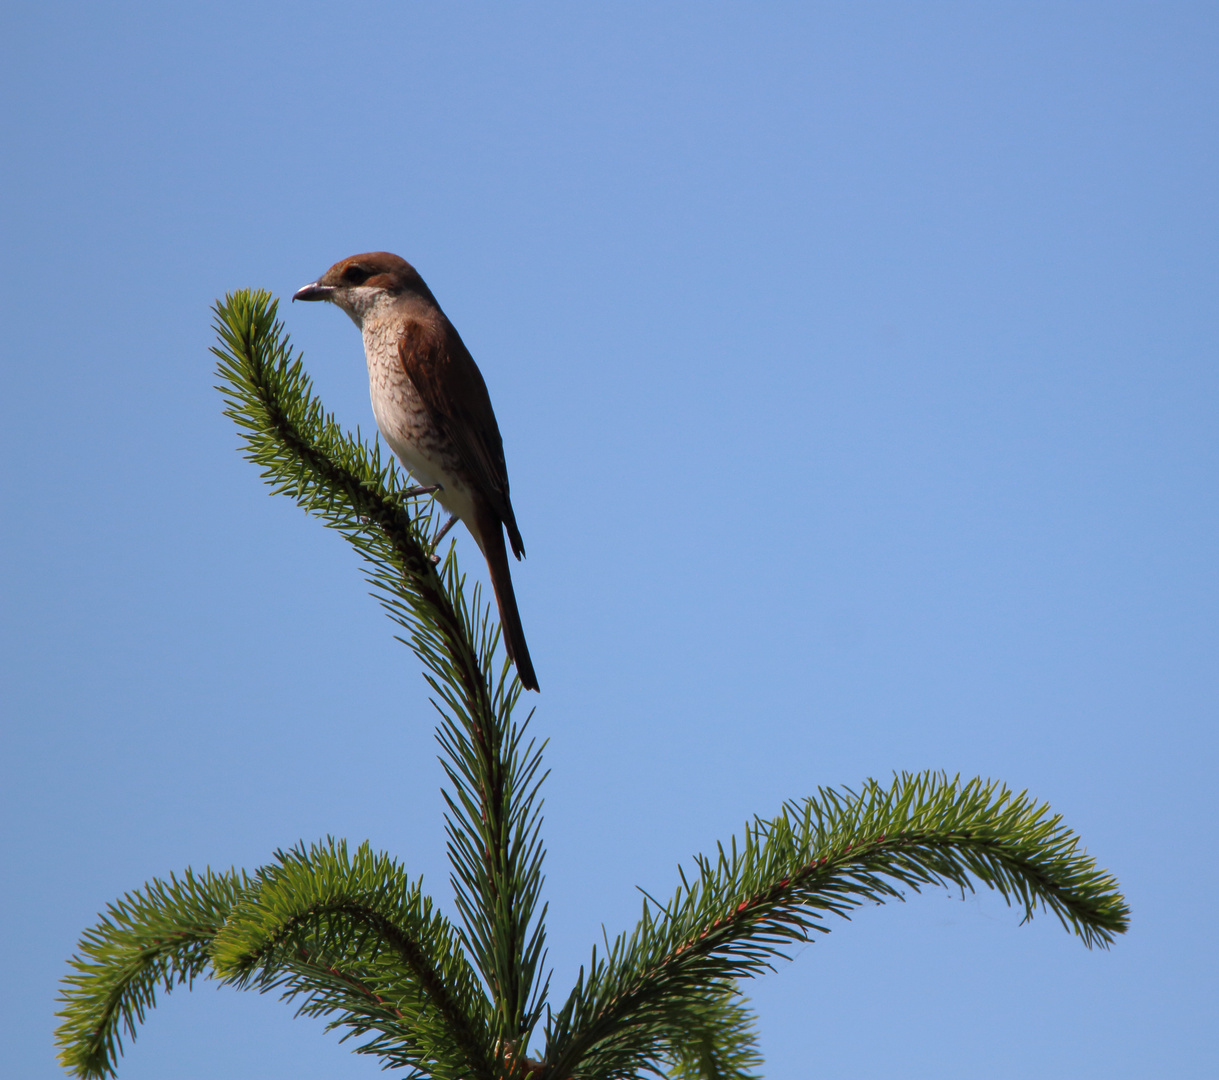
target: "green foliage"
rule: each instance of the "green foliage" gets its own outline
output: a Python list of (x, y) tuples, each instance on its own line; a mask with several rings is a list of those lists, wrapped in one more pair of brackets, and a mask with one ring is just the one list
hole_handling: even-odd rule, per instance
[(191, 986), (196, 977), (207, 974), (211, 963), (209, 947), (239, 897), (250, 887), (250, 879), (241, 873), (218, 874), (208, 870), (198, 875), (188, 869), (181, 879), (172, 876), (168, 882), (156, 880), (110, 904), (98, 924), (85, 932), (72, 962), (73, 972), (64, 979), (62, 1023), (55, 1034), (62, 1064), (81, 1078), (113, 1075), (124, 1032), (134, 1038), (149, 1009), (155, 1006), (158, 986), (168, 993), (177, 985)]
[[(238, 987), (278, 991), (391, 1067), (443, 1080), (625, 1080), (653, 1073), (681, 1080), (747, 1080), (761, 1067), (751, 1017), (737, 984), (786, 956), (786, 949), (865, 902), (881, 903), (927, 885), (988, 886), (1025, 912), (1049, 911), (1088, 946), (1107, 946), (1127, 925), (1128, 911), (1112, 877), (1098, 868), (1049, 808), (996, 783), (925, 773), (865, 784), (859, 792), (829, 789), (746, 827), (741, 838), (694, 862), (667, 904), (646, 900), (639, 925), (592, 957), (563, 1006), (552, 1015), (546, 1004), (541, 818), (542, 749), (512, 717), (521, 689), (505, 659), (496, 660), (499, 632), (476, 587), (468, 601), (451, 545), (441, 566), (434, 563), (432, 503), (413, 494), (379, 447), (342, 432), (318, 401), (265, 292), (240, 292), (216, 306), (220, 388), (250, 457), (270, 485), (343, 534), (364, 559), (369, 584), (421, 663), (440, 717), (437, 735), (447, 776), (447, 835), (458, 924), (452, 926), (397, 862), (362, 845), (352, 856), (342, 841), (295, 847), (253, 873), (193, 873), (154, 882), (116, 902), (82, 939), (65, 984), (58, 1040), (62, 1064), (79, 1078), (113, 1076), (125, 1034), (133, 1037), (157, 994), (205, 975)], [(541, 1060), (527, 1056), (543, 1013), (547, 1016)]]
[(899, 776), (889, 788), (869, 780), (860, 793), (821, 789), (818, 796), (787, 807), (776, 819), (749, 824), (741, 842), (719, 847), (714, 858), (700, 857), (668, 903), (646, 902), (640, 922), (631, 934), (618, 936), (603, 959), (596, 954), (549, 1030), (546, 1060), (556, 1063), (558, 1073), (626, 1078), (664, 1057), (673, 1009), (700, 1002), (708, 986), (754, 975), (770, 967), (790, 943), (807, 941), (810, 931), (829, 931), (822, 918), (829, 913), (845, 917), (860, 903), (902, 898), (900, 888), (952, 884), (966, 891), (977, 880), (1022, 906), (1028, 920), (1039, 906), (1052, 912), (1088, 945), (1106, 945), (1127, 926), (1128, 911), (1112, 879), (1079, 849), (1078, 841), (1047, 808), (992, 782), (949, 780), (938, 773)]
[(313, 1015), (338, 1014), (331, 1026), (348, 1026), (354, 1034), (377, 1033), (360, 1051), (381, 1055), (390, 1065), (422, 1068), (435, 1077), (491, 1076), (486, 1050), (489, 1043), (485, 998), (448, 922), (393, 860), (373, 853), (365, 843), (350, 859), (344, 842), (278, 853), (278, 865), (260, 870), (257, 886), (236, 905), (211, 943), (213, 973), (238, 987), (285, 988), (285, 996), (306, 995), (300, 1011)]
[(758, 1050), (753, 1018), (744, 1003), (744, 998), (730, 982), (719, 986), (712, 984), (704, 988), (701, 994), (688, 995), (673, 1012), (671, 1029), (662, 1033), (658, 1044), (669, 1048), (664, 1056), (668, 1067), (663, 1071), (674, 1080), (752, 1080), (763, 1061)]

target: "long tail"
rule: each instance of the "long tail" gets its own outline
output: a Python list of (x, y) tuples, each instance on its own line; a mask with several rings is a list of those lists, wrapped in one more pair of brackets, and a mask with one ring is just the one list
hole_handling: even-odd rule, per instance
[(502, 523), (489, 507), (478, 499), (475, 511), (479, 533), (480, 546), (486, 559), (497, 602), (505, 647), (509, 657), (515, 664), (521, 683), (525, 689), (538, 691), (539, 687), (525, 639), (512, 583)]

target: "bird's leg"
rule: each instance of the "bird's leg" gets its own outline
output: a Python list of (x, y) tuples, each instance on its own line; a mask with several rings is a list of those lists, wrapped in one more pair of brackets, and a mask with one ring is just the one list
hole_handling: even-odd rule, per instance
[(440, 560), (438, 555), (434, 553), (443, 537), (447, 534), (458, 520), (457, 515), (450, 515), (447, 521), (439, 530), (433, 539), (432, 547), (433, 551), (431, 558), (434, 564), (438, 564)]
[(443, 486), (438, 484), (416, 486), (403, 490), (397, 493), (400, 498), (406, 498), (435, 493), (435, 492), (443, 490)]

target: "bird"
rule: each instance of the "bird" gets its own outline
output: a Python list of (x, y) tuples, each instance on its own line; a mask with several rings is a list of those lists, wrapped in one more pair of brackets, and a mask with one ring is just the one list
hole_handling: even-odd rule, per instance
[(399, 460), (421, 486), (416, 491), (430, 491), (450, 515), (437, 540), (459, 519), (466, 527), (485, 557), (498, 608), (506, 650), (525, 689), (539, 691), (513, 588), (504, 532), (518, 561), (525, 551), (511, 502), (502, 439), (484, 379), (466, 345), (415, 268), (403, 258), (387, 252), (371, 252), (347, 257), (295, 293), (292, 300), (331, 302), (347, 313), (361, 331), (368, 370), (371, 402), (378, 429)]

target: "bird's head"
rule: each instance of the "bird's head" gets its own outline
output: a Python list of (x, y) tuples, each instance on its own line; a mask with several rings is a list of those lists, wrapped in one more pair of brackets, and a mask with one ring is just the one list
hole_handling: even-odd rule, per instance
[(364, 319), (382, 309), (392, 306), (402, 297), (418, 297), (434, 304), (434, 300), (417, 271), (401, 257), (387, 252), (372, 252), (349, 257), (335, 264), (320, 278), (298, 290), (291, 299), (307, 301), (325, 300), (334, 303), (348, 313), (358, 326), (362, 326)]

